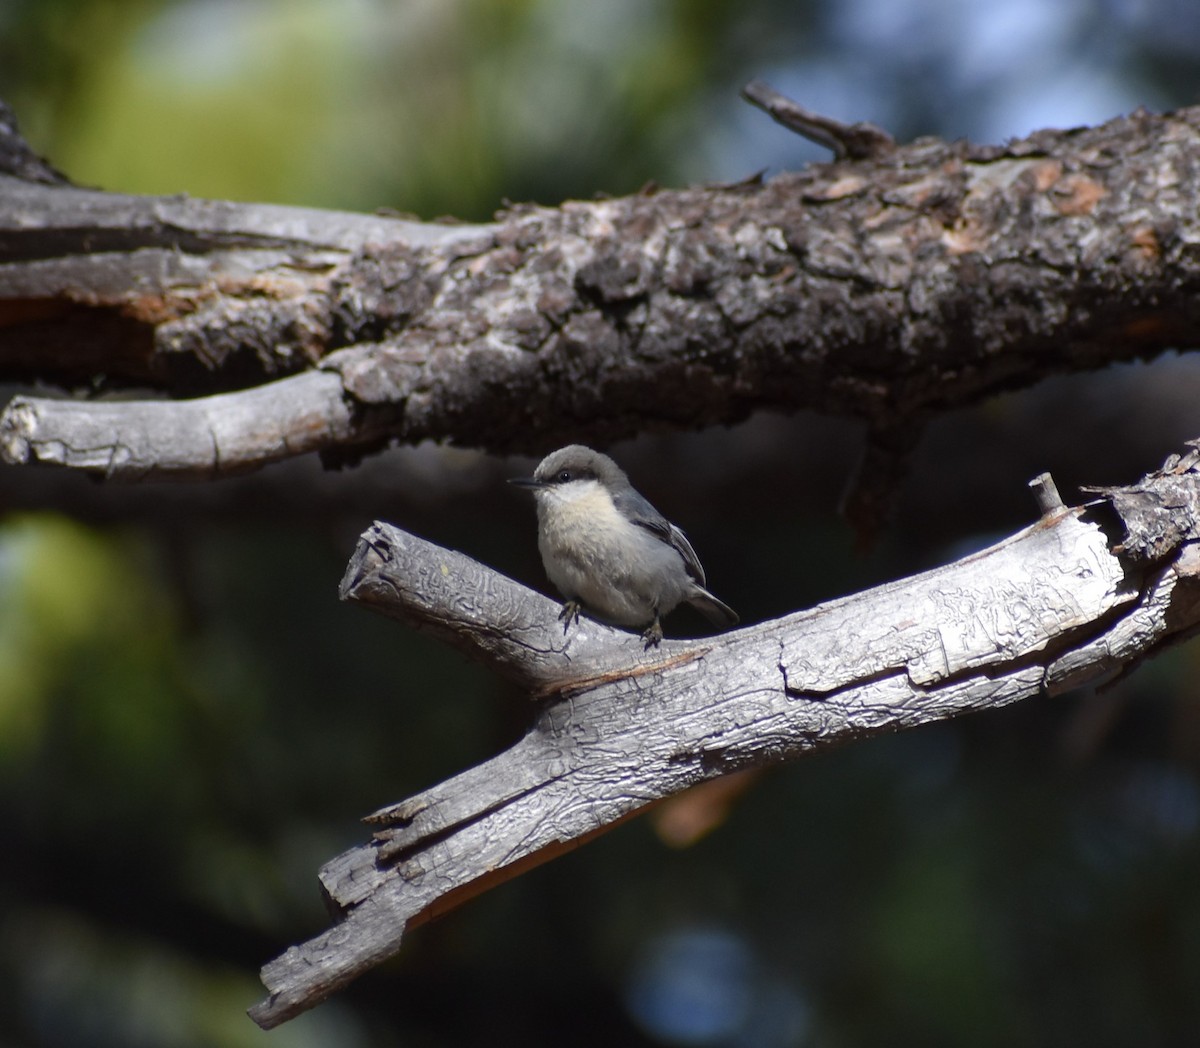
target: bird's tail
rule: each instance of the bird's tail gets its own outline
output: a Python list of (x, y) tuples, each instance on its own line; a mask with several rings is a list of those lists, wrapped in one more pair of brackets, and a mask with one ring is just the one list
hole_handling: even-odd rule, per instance
[(696, 586), (688, 600), (709, 622), (718, 627), (732, 627), (738, 623), (740, 617), (730, 607), (703, 588)]

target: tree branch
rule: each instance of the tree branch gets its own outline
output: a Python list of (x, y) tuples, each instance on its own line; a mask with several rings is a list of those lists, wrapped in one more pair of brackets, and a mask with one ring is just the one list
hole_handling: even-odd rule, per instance
[(270, 996), (250, 1010), (255, 1022), (270, 1028), (305, 1010), (398, 950), (405, 930), (612, 827), (652, 803), (727, 772), (776, 763), (851, 739), (908, 728), (1041, 695), (1054, 695), (1120, 671), (1200, 628), (1200, 448), (1200, 441), (1131, 488), (1107, 489), (1095, 504), (1068, 509), (1052, 496), (1048, 477), (1037, 482), (1043, 519), (1000, 543), (948, 566), (733, 633), (700, 641), (664, 641), (660, 650), (644, 652), (637, 636), (583, 620), (564, 635), (556, 604), (468, 559), (377, 522), (363, 537), (343, 581), (342, 594), (441, 636), (543, 695), (552, 695), (521, 742), (481, 765), (370, 817), (376, 839), (329, 862), (319, 877), (342, 923), (268, 964), (261, 973)]
[[(886, 153), (751, 182), (511, 210), (486, 226), (445, 226), (395, 218), (173, 198), (131, 197), (20, 177), (0, 174), (0, 381), (99, 382), (101, 392), (152, 388), (161, 396), (212, 396), (192, 417), (234, 419), (220, 443), (204, 422), (176, 428), (173, 414), (122, 398), (123, 407), (22, 398), (0, 420), (8, 461), (57, 464), (112, 476), (208, 477), (317, 448), (351, 457), (387, 441), (445, 440), (500, 452), (537, 452), (570, 440), (610, 441), (637, 431), (736, 422), (757, 408), (808, 409), (864, 417), (892, 448), (915, 420), (1060, 371), (1095, 367), (1197, 344), (1200, 325), (1199, 206), (1200, 107), (1160, 117), (1140, 112), (1093, 129), (1043, 132), (1000, 148), (924, 139)], [(339, 381), (318, 380), (344, 401), (337, 410), (297, 411), (289, 429), (258, 438), (253, 386), (289, 405), (304, 400), (315, 367)], [(870, 488), (856, 501), (868, 507), (881, 496)]]
[(183, 401), (84, 401), (16, 396), (0, 418), (0, 457), (11, 463), (36, 462), (70, 467), (116, 479), (197, 479), (240, 473), (308, 451), (325, 449), (330, 442), (354, 433), (360, 436), (368, 430), (353, 414), (337, 375), (320, 370), (300, 374), (286, 383), (269, 384), (232, 396), (215, 396)]

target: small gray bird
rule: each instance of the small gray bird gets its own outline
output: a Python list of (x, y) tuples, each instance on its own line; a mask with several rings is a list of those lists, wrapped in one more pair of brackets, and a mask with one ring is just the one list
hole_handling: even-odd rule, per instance
[(548, 455), (529, 478), (515, 478), (509, 482), (531, 489), (536, 499), (539, 528), (538, 544), (547, 576), (566, 599), (560, 618), (566, 628), (582, 609), (601, 621), (624, 627), (646, 627), (642, 635), (647, 647), (659, 645), (663, 635), (660, 619), (684, 601), (693, 605), (716, 627), (730, 627), (738, 622), (737, 614), (705, 588), (705, 573), (684, 533), (661, 515), (630, 483), (626, 475), (610, 457), (581, 445), (570, 445)]

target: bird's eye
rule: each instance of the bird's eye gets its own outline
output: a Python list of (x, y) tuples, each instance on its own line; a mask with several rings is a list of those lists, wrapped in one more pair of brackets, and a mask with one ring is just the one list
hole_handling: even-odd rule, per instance
[(566, 483), (571, 481), (572, 477), (570, 470), (563, 469), (556, 475), (556, 481), (559, 483)]

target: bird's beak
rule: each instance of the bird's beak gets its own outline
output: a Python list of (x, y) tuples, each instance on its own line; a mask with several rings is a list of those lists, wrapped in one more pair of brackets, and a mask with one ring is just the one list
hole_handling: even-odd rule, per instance
[(508, 483), (516, 486), (533, 490), (541, 489), (546, 486), (543, 482), (530, 477), (528, 478), (521, 477), (519, 478), (509, 478)]

